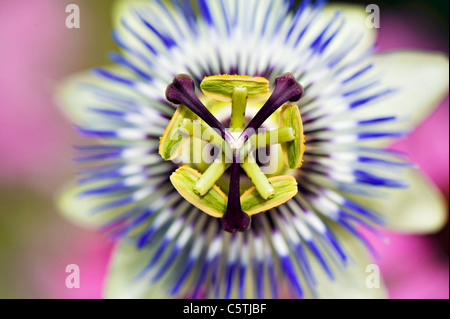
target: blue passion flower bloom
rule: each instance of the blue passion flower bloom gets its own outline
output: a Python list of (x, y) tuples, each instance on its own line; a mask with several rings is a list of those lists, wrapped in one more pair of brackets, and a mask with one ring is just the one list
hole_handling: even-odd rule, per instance
[[(384, 297), (385, 290), (367, 288), (365, 267), (372, 261), (365, 251), (374, 252), (362, 229), (380, 236), (378, 226), (384, 226), (403, 231), (430, 232), (437, 230), (446, 220), (446, 211), (435, 188), (410, 165), (402, 154), (384, 149), (389, 142), (404, 135), (423, 120), (448, 90), (448, 58), (440, 54), (409, 51), (375, 53), (375, 30), (366, 25), (366, 12), (359, 7), (325, 5), (321, 2), (268, 0), (117, 1), (115, 7), (113, 36), (121, 51), (110, 54), (112, 65), (73, 76), (62, 85), (59, 96), (63, 110), (74, 122), (79, 133), (92, 142), (78, 147), (77, 162), (81, 163), (77, 185), (69, 188), (61, 197), (60, 206), (64, 214), (81, 224), (98, 226), (118, 242), (112, 258), (105, 289), (105, 297), (120, 298), (202, 297), (207, 298), (279, 298), (282, 287), (288, 287), (292, 297)], [(212, 144), (211, 151), (223, 146), (230, 154), (205, 159), (191, 160)], [(218, 143), (193, 133), (194, 125), (218, 137)], [(260, 146), (244, 152), (255, 140), (263, 140)], [(186, 136), (171, 139), (173, 133), (180, 133), (183, 128)]]

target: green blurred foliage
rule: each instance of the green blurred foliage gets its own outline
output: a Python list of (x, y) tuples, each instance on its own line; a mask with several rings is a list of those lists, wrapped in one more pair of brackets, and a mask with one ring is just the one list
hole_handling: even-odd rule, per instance
[(80, 6), (80, 29), (77, 30), (73, 29), (67, 31), (67, 37), (74, 43), (80, 44), (80, 48), (76, 50), (75, 60), (71, 61), (73, 70), (71, 71), (84, 70), (96, 66), (109, 64), (107, 53), (111, 50), (117, 48), (111, 36), (112, 22), (111, 14), (112, 10), (113, 0), (65, 0), (69, 3), (74, 3)]
[(48, 243), (43, 243), (42, 238), (42, 234), (49, 231), (53, 223), (49, 221), (60, 219), (55, 212), (51, 202), (31, 190), (23, 188), (0, 188), (0, 201), (1, 205), (0, 226), (0, 298), (21, 298), (41, 295), (32, 284), (34, 280), (33, 275), (33, 265), (28, 265), (23, 261), (27, 259), (27, 254), (34, 251), (46, 248), (38, 245), (43, 244), (48, 247)]
[[(55, 194), (59, 191), (57, 186), (52, 191), (48, 186), (44, 189), (35, 189), (40, 186), (29, 182), (30, 178), (20, 175), (15, 181), (5, 181), (0, 177), (0, 299), (27, 298), (50, 298), (50, 280), (54, 280), (51, 270), (56, 263), (64, 275), (64, 268), (60, 261), (70, 249), (70, 243), (78, 228), (61, 217), (55, 205)], [(114, 1), (110, 0), (64, 0), (59, 3), (62, 17), (64, 17), (66, 4), (77, 3), (80, 8), (81, 29), (66, 29), (62, 23), (61, 29), (64, 34), (64, 41), (60, 43), (56, 42), (51, 47), (67, 47), (67, 55), (59, 56), (49, 54), (52, 67), (60, 70), (57, 74), (61, 79), (75, 72), (85, 70), (95, 66), (109, 64), (106, 53), (116, 47), (109, 33), (112, 27), (111, 20), (111, 7)], [(65, 180), (73, 177), (73, 171), (62, 172), (56, 170), (53, 176), (48, 176), (51, 185), (56, 184), (54, 180)], [(43, 73), (42, 77), (47, 79), (48, 75)], [(30, 52), (31, 59), (34, 52)]]

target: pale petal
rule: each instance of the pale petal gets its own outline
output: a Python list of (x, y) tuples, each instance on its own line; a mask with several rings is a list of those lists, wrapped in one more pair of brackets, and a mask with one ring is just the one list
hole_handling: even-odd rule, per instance
[[(154, 46), (159, 43), (151, 32), (145, 26), (140, 20), (134, 12), (143, 12), (143, 9), (148, 8), (150, 4), (150, 1), (136, 0), (119, 0), (114, 3), (112, 11), (112, 19), (113, 25), (119, 36), (126, 40), (127, 46), (142, 49), (145, 53), (143, 43), (138, 39), (132, 35), (131, 30), (142, 37), (146, 41), (153, 40), (150, 44)], [(126, 26), (122, 23), (125, 22)]]
[[(55, 96), (57, 105), (61, 108), (62, 112), (75, 124), (79, 125), (81, 124), (86, 125), (91, 121), (98, 124), (100, 118), (95, 113), (88, 110), (88, 108), (101, 106), (102, 109), (112, 109), (111, 106), (105, 103), (101, 103), (90, 86), (98, 86), (118, 94), (133, 94), (126, 86), (112, 81), (108, 81), (101, 77), (95, 75), (90, 71), (84, 71), (76, 74), (72, 75), (59, 83), (55, 90)], [(110, 66), (102, 68), (116, 74), (127, 75), (122, 67), (115, 66)]]
[(110, 262), (103, 294), (105, 298), (114, 299), (150, 299), (167, 298), (169, 297), (165, 292), (160, 281), (156, 284), (152, 284), (149, 278), (145, 277), (139, 277), (143, 269), (148, 265), (151, 255), (147, 249), (137, 250), (133, 244), (125, 241), (117, 244), (113, 252), (111, 261)]
[[(387, 291), (383, 281), (373, 260), (369, 255), (366, 248), (352, 235), (341, 228), (331, 225), (330, 227), (339, 241), (345, 249), (349, 259), (348, 264), (342, 269), (335, 269), (334, 273), (336, 278), (332, 280), (323, 272), (315, 271), (318, 283), (316, 292), (319, 298), (326, 299), (382, 299), (387, 298)], [(320, 266), (314, 258), (311, 258), (313, 269), (318, 270)]]
[(78, 186), (73, 183), (64, 187), (62, 192), (58, 196), (57, 204), (59, 210), (63, 216), (72, 222), (80, 226), (85, 228), (98, 230), (102, 226), (109, 221), (110, 221), (119, 214), (130, 208), (130, 205), (128, 205), (96, 213), (92, 213), (94, 208), (99, 205), (112, 200), (112, 198), (102, 198), (98, 196), (77, 196), (84, 190), (90, 189), (96, 185), (100, 186), (109, 183), (108, 182), (90, 184), (87, 186)]
[(99, 219), (99, 215), (93, 216), (89, 214), (89, 210), (94, 206), (86, 199), (82, 200), (76, 197), (76, 195), (79, 191), (78, 187), (72, 185), (65, 188), (58, 197), (57, 205), (59, 210), (63, 216), (73, 223), (85, 228), (98, 229), (101, 224), (101, 220)]
[(411, 169), (405, 172), (405, 180), (409, 187), (408, 189), (384, 189), (386, 196), (385, 198), (373, 198), (354, 197), (355, 200), (383, 214), (386, 218), (386, 227), (398, 231), (410, 233), (433, 233), (438, 231), (446, 224), (448, 217), (448, 208), (445, 200), (442, 194), (436, 186), (418, 171)]
[(114, 25), (113, 26), (117, 28), (123, 27), (122, 26), (121, 20), (124, 15), (129, 14), (130, 14), (130, 9), (142, 7), (147, 5), (148, 7), (148, 1), (142, 0), (116, 0), (114, 3), (112, 11), (112, 17)]
[(328, 49), (329, 52), (339, 51), (340, 48), (348, 46), (351, 43), (355, 43), (354, 44), (341, 63), (345, 63), (357, 58), (358, 58), (374, 45), (377, 35), (377, 29), (368, 27), (366, 21), (369, 15), (365, 10), (364, 6), (340, 3), (342, 4), (329, 4), (324, 7), (322, 18), (325, 21), (329, 21), (337, 12), (341, 12), (345, 23), (337, 35), (333, 40)]
[[(378, 118), (396, 116), (400, 122), (382, 125), (382, 130), (401, 130), (410, 131), (427, 118), (430, 114), (448, 94), (449, 82), (449, 61), (447, 56), (441, 53), (410, 51), (395, 51), (379, 53), (374, 56), (374, 64), (382, 77), (383, 87), (387, 89), (394, 89), (396, 92), (376, 100), (369, 106), (363, 107), (348, 115), (350, 118), (361, 119)], [(382, 146), (392, 141), (388, 139), (382, 142), (377, 142), (376, 145)], [(377, 87), (378, 91), (383, 90)]]

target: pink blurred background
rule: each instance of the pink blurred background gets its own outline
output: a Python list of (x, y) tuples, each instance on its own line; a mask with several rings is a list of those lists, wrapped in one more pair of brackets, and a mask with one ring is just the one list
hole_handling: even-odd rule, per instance
[[(110, 3), (84, 0), (63, 1), (57, 0), (0, 0), (0, 87), (0, 298), (100, 298), (111, 246), (102, 235), (78, 228), (60, 217), (54, 205), (55, 194), (64, 183), (73, 178), (75, 167), (71, 160), (72, 146), (77, 143), (77, 138), (68, 121), (61, 115), (52, 98), (52, 89), (58, 81), (73, 72), (104, 64), (108, 50), (115, 46), (109, 36), (110, 22)], [(440, 234), (429, 236), (404, 235), (387, 233), (391, 240), (391, 244), (375, 243), (381, 255), (379, 264), (387, 284), (391, 298), (449, 298), (448, 226)], [(448, 52), (448, 20), (436, 16), (431, 9), (381, 6), (381, 27), (379, 31), (379, 45), (381, 50), (413, 48)], [(398, 143), (394, 147), (408, 152), (411, 157), (440, 188), (448, 200), (449, 184), (449, 103), (447, 98), (432, 116), (405, 140)], [(81, 29), (67, 29), (65, 25), (65, 6), (70, 3), (79, 3), (81, 11)], [(81, 288), (68, 290), (65, 285), (67, 264), (78, 264), (81, 270)]]

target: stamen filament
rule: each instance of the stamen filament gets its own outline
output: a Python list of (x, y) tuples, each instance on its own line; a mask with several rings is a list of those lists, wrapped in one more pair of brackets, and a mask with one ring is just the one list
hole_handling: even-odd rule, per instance
[(277, 129), (270, 131), (251, 136), (241, 149), (241, 158), (247, 158), (248, 154), (253, 150), (271, 145), (277, 144), (281, 144), (293, 141), (295, 138), (294, 130), (290, 127), (286, 127)]
[(295, 140), (294, 130), (290, 127), (285, 127), (283, 128), (277, 129), (255, 135), (252, 135), (247, 143), (251, 144), (253, 149), (276, 144), (281, 144)]
[(194, 190), (198, 195), (203, 196), (210, 190), (230, 166), (230, 164), (225, 163), (224, 157), (221, 159), (217, 159), (209, 166), (196, 183), (194, 187)]
[(215, 146), (221, 149), (225, 148), (228, 145), (218, 133), (213, 129), (204, 125), (199, 124), (201, 131), (201, 136), (194, 135), (194, 121), (187, 119), (185, 119), (179, 127), (178, 129), (181, 134), (186, 134), (192, 137), (197, 138), (210, 143)]
[(233, 91), (232, 100), (232, 106), (231, 117), (230, 128), (234, 131), (240, 130), (241, 132), (244, 128), (245, 124), (245, 116), (247, 105), (248, 92), (247, 88), (243, 87), (235, 87)]
[(265, 174), (261, 170), (261, 169), (254, 160), (252, 155), (250, 154), (241, 165), (241, 166), (247, 174), (256, 188), (261, 197), (266, 200), (271, 198), (275, 195), (275, 191), (273, 187), (268, 180)]

